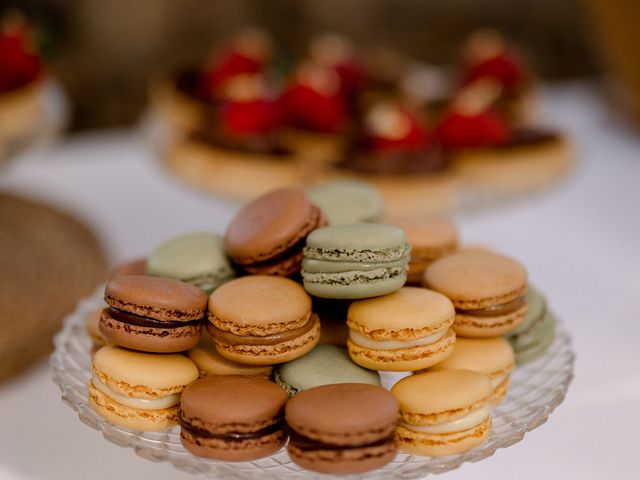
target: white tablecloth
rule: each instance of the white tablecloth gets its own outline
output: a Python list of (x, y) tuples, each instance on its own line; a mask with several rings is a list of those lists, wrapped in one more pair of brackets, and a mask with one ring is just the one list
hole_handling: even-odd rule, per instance
[[(479, 479), (602, 478), (640, 478), (637, 448), (640, 398), (640, 212), (640, 137), (611, 115), (591, 88), (581, 83), (552, 89), (546, 97), (547, 118), (571, 132), (579, 148), (580, 162), (571, 180), (536, 197), (457, 218), (464, 242), (490, 245), (525, 262), (532, 281), (546, 293), (554, 310), (572, 333), (577, 354), (576, 375), (566, 399), (545, 425), (527, 434), (523, 441), (476, 464), (467, 464), (443, 477), (447, 479)], [(34, 153), (17, 161), (0, 173), (0, 188), (46, 200), (80, 216), (101, 235), (113, 262), (144, 255), (165, 238), (191, 230), (223, 230), (236, 206), (191, 190), (168, 177), (157, 165), (134, 131), (116, 131), (74, 136), (51, 150)], [(74, 479), (153, 478), (157, 480), (187, 477), (168, 464), (154, 464), (104, 440), (100, 434), (80, 422), (74, 412), (61, 402), (58, 389), (51, 381), (48, 366), (43, 364), (17, 379), (0, 385), (0, 479)]]

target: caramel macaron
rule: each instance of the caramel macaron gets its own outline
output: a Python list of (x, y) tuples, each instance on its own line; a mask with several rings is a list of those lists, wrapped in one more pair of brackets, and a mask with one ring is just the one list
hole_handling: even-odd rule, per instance
[(288, 398), (287, 393), (279, 386), (263, 378), (258, 377), (229, 375), (223, 376), (214, 375), (201, 378), (189, 385), (181, 395), (180, 406), (181, 442), (186, 449), (195, 455), (212, 459), (228, 461), (248, 461), (264, 457), (275, 453), (285, 444), (287, 437), (287, 429), (284, 419), (284, 408)]
[(220, 355), (216, 349), (215, 344), (211, 336), (207, 332), (203, 332), (198, 345), (187, 352), (188, 356), (198, 368), (201, 376), (210, 375), (240, 375), (261, 376), (266, 378), (270, 377), (273, 367), (270, 365), (248, 365), (235, 362), (229, 360)]
[(398, 417), (398, 403), (392, 394), (381, 387), (367, 384), (345, 383), (315, 387), (299, 393), (287, 403), (285, 417), (290, 428), (289, 455), (294, 462), (304, 468), (318, 472), (334, 474), (352, 474), (376, 469), (390, 462), (397, 455), (397, 442), (394, 433)]
[(521, 264), (513, 259), (489, 252), (475, 251), (462, 251), (438, 259), (427, 268), (424, 275), (424, 285), (449, 297), (456, 308), (456, 316), (453, 328), (459, 336), (478, 337), (490, 337), (505, 334), (519, 325), (527, 317), (527, 303), (524, 296), (527, 290), (527, 271)]
[(511, 345), (503, 337), (479, 338), (465, 338), (459, 337), (457, 341), (453, 352), (448, 358), (430, 368), (429, 371), (446, 370), (471, 370), (486, 375), (492, 383), (492, 403), (496, 405), (501, 402), (507, 393), (511, 373), (515, 365), (515, 357)]
[(286, 362), (303, 355), (309, 351), (318, 343), (320, 336), (320, 324), (317, 316), (311, 313), (311, 299), (300, 284), (283, 277), (260, 275), (253, 275), (234, 279), (224, 284), (214, 291), (209, 298), (207, 328), (215, 343), (216, 348), (221, 355), (229, 360), (250, 365), (269, 365)]
[(306, 236), (314, 230), (326, 224), (326, 220), (321, 210), (313, 204), (302, 188), (292, 187), (278, 189), (259, 197), (241, 208), (229, 225), (225, 237), (225, 249), (232, 260), (248, 273), (255, 274), (290, 276), (300, 271)]
[(402, 379), (392, 387), (391, 392), (400, 403), (400, 420), (396, 431), (401, 450), (409, 454), (429, 456), (450, 455), (466, 451), (481, 444), (490, 434), (492, 422), (491, 415), (491, 398), (492, 388), (490, 380), (484, 375), (466, 370), (445, 370), (417, 374)]
[(407, 284), (419, 286), (422, 282), (424, 272), (428, 265), (437, 259), (456, 250), (458, 245), (458, 231), (454, 224), (445, 218), (427, 218), (410, 222), (406, 221), (391, 222), (404, 230), (407, 240), (411, 247), (411, 255), (407, 277)]
[(128, 429), (146, 431), (158, 431), (173, 427), (178, 423), (179, 405), (180, 394), (187, 385), (198, 378), (198, 371), (195, 365), (183, 355), (173, 354), (153, 354), (132, 351), (115, 346), (105, 346), (95, 353), (92, 364), (92, 377), (88, 384), (88, 395), (89, 405), (102, 417), (111, 423)]
[(207, 302), (207, 295), (202, 289), (180, 281), (157, 277), (128, 275), (114, 277), (106, 284), (104, 300), (110, 307), (103, 309), (100, 320), (100, 332), (110, 341), (118, 345), (140, 351), (160, 353), (173, 353), (185, 351), (198, 344)]
[(454, 321), (455, 311), (450, 299), (437, 292), (417, 287), (404, 287), (397, 291), (384, 296), (353, 302), (349, 308), (347, 323), (350, 329), (350, 336), (347, 343), (349, 354), (354, 362), (366, 368), (384, 371), (400, 371), (417, 370), (429, 367), (443, 360), (453, 352), (456, 336), (451, 327)]

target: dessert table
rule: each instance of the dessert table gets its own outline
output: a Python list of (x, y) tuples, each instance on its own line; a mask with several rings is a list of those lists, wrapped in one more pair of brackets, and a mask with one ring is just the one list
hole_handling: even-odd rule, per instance
[[(638, 427), (637, 408), (640, 403), (640, 304), (635, 300), (640, 290), (640, 187), (640, 136), (609, 111), (594, 85), (581, 82), (552, 87), (545, 94), (545, 118), (572, 134), (580, 158), (570, 179), (537, 195), (455, 216), (464, 243), (487, 245), (519, 259), (528, 267), (531, 281), (547, 295), (549, 303), (572, 335), (577, 358), (574, 379), (566, 399), (543, 426), (527, 434), (523, 441), (478, 463), (467, 464), (442, 476), (446, 479), (475, 479), (604, 478), (637, 478), (636, 433)], [(192, 190), (170, 177), (159, 166), (135, 130), (115, 130), (72, 136), (51, 149), (36, 151), (17, 159), (0, 172), (0, 189), (42, 200), (78, 216), (101, 237), (113, 263), (141, 256), (172, 235), (197, 230), (223, 231), (238, 205)], [(104, 440), (99, 433), (83, 424), (62, 401), (47, 364), (42, 364), (0, 386), (0, 479), (71, 479), (152, 478), (159, 480), (186, 477), (168, 464), (155, 464)]]

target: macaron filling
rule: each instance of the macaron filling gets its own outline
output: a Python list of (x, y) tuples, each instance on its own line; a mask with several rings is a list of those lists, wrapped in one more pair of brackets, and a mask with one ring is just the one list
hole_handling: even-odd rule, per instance
[(480, 317), (490, 317), (507, 315), (516, 311), (526, 305), (525, 296), (521, 296), (507, 302), (479, 309), (456, 309), (457, 312), (461, 314)]
[(290, 428), (290, 432), (289, 444), (303, 451), (328, 450), (348, 450), (373, 447), (395, 442), (395, 431), (385, 437), (370, 443), (353, 445), (338, 445), (325, 443), (305, 436)]
[(275, 422), (259, 430), (251, 432), (229, 432), (219, 433), (213, 432), (196, 427), (187, 422), (184, 418), (179, 419), (181, 428), (195, 438), (210, 439), (217, 439), (227, 441), (239, 442), (258, 439), (270, 435), (286, 428), (286, 424), (283, 417), (278, 417)]
[(123, 405), (141, 410), (161, 410), (170, 408), (175, 406), (179, 403), (180, 395), (178, 392), (154, 399), (139, 398), (129, 397), (114, 391), (106, 385), (93, 374), (91, 381), (94, 387), (110, 398)]
[(155, 328), (169, 329), (200, 324), (204, 318), (187, 321), (176, 321), (158, 320), (150, 317), (142, 316), (121, 310), (114, 307), (109, 307), (105, 309), (108, 316), (112, 319), (119, 322), (140, 327)]
[(312, 330), (319, 320), (316, 314), (312, 314), (303, 326), (282, 332), (264, 336), (241, 336), (219, 328), (214, 324), (216, 320), (213, 316), (213, 320), (207, 323), (207, 329), (216, 342), (231, 345), (275, 345), (298, 338)]
[(441, 339), (448, 332), (449, 323), (447, 323), (447, 328), (427, 336), (413, 340), (408, 341), (386, 340), (381, 341), (371, 339), (352, 329), (350, 329), (349, 336), (352, 342), (362, 347), (377, 350), (392, 350), (401, 349), (431, 344)]
[(489, 378), (494, 389), (501, 385), (509, 376), (509, 373), (503, 373), (496, 376), (490, 377)]
[(477, 426), (484, 422), (491, 414), (491, 406), (487, 404), (461, 417), (454, 420), (433, 425), (415, 425), (400, 421), (399, 426), (418, 433), (437, 434), (443, 434), (464, 431)]

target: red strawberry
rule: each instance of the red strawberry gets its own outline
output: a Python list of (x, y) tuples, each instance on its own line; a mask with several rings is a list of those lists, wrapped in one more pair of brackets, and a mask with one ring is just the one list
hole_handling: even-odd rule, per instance
[(443, 148), (448, 149), (455, 149), (474, 148), (499, 144), (504, 142), (509, 139), (510, 135), (509, 127), (503, 119), (493, 111), (489, 110), (484, 112), (471, 115), (464, 114), (454, 111), (449, 112), (445, 117), (436, 130), (436, 135)]
[(431, 143), (432, 137), (425, 126), (415, 114), (392, 104), (383, 103), (376, 106), (369, 112), (365, 121), (365, 145), (370, 149), (380, 151), (419, 151), (424, 149)]
[(41, 69), (41, 64), (38, 56), (32, 48), (32, 33), (30, 28), (21, 19), (14, 22), (10, 22), (4, 25), (0, 37), (0, 91), (8, 91), (26, 85), (36, 79), (40, 73)]
[(305, 64), (299, 68), (296, 76), (283, 97), (283, 104), (288, 121), (292, 124), (305, 129), (323, 132), (337, 132), (344, 128), (348, 119), (348, 114), (345, 99), (340, 88), (340, 83), (339, 79), (333, 70), (315, 65)]
[(485, 60), (472, 66), (464, 73), (463, 84), (468, 84), (485, 77), (491, 77), (497, 79), (507, 93), (516, 90), (523, 82), (526, 76), (520, 63), (516, 57), (511, 55), (506, 51), (499, 55)]
[(264, 64), (258, 59), (248, 57), (240, 53), (236, 52), (230, 51), (213, 63), (203, 74), (201, 85), (203, 92), (211, 95), (218, 90), (224, 83), (236, 75), (261, 73), (264, 68)]

